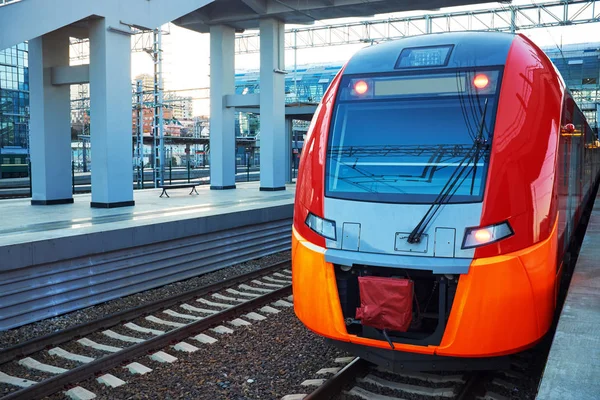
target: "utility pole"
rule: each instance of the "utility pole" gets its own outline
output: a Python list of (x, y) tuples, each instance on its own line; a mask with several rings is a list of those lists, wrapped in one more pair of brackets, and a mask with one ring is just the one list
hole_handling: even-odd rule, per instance
[(295, 28), (293, 31), (294, 43), (293, 47), (294, 53), (294, 77), (293, 75), (294, 83), (294, 89), (295, 103), (299, 103), (298, 95), (297, 80), (297, 31)]
[(137, 80), (136, 85), (136, 96), (137, 120), (136, 143), (137, 176), (138, 188), (143, 189), (143, 80)]
[(163, 112), (163, 92), (162, 69), (162, 32), (160, 27), (153, 31), (153, 48), (152, 55), (154, 63), (154, 88), (153, 92), (154, 98), (154, 127), (153, 148), (154, 170), (154, 178), (155, 188), (161, 187), (164, 183), (164, 164), (165, 160)]

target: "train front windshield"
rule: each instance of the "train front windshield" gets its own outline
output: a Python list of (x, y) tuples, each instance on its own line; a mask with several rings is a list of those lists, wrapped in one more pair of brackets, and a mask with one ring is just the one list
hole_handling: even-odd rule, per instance
[(328, 144), (326, 174), (326, 196), (336, 198), (369, 201), (425, 204), (434, 202), (446, 184), (463, 170), (451, 193), (450, 203), (478, 202), (482, 200), (487, 172), (501, 75), (499, 70), (477, 70), (435, 74), (371, 76), (347, 76), (342, 80), (336, 103)]

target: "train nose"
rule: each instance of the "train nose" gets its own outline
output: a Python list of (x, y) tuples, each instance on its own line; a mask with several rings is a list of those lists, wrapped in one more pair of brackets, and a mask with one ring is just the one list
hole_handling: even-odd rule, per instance
[[(424, 299), (437, 303), (437, 313), (427, 319), (418, 318), (422, 326), (411, 324), (411, 329), (421, 333), (412, 338), (393, 333), (393, 326), (389, 330), (394, 350), (452, 357), (490, 357), (508, 354), (528, 347), (537, 341), (549, 327), (553, 313), (555, 257), (557, 244), (557, 228), (547, 240), (521, 251), (501, 256), (473, 260), (467, 273), (456, 275), (441, 274), (436, 279), (435, 299)], [(342, 274), (350, 274), (347, 266), (345, 272), (338, 266), (326, 261), (326, 249), (312, 244), (301, 237), (294, 228), (292, 252), (294, 304), (296, 315), (309, 328), (319, 334), (334, 340), (390, 350), (390, 341), (382, 332), (381, 327), (368, 322), (363, 326), (360, 316), (365, 317), (365, 310), (356, 315), (356, 308), (346, 299), (353, 291), (358, 298), (358, 286), (344, 281)], [(417, 286), (423, 284), (415, 270), (412, 278)], [(413, 317), (427, 310), (413, 308)]]

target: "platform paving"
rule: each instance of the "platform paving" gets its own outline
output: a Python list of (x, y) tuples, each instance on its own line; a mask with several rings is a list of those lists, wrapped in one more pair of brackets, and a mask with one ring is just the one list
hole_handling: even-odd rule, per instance
[(600, 399), (600, 260), (600, 202), (597, 196), (580, 252), (554, 338), (536, 400), (595, 400)]
[(171, 198), (159, 198), (162, 189), (148, 189), (134, 192), (135, 206), (106, 209), (90, 208), (91, 194), (74, 195), (74, 204), (44, 206), (32, 206), (29, 199), (0, 200), (0, 215), (2, 215), (2, 225), (0, 229), (0, 246), (85, 234), (172, 221), (220, 214), (224, 212), (241, 211), (294, 203), (295, 185), (287, 185), (285, 191), (270, 192), (266, 191), (259, 191), (259, 182), (238, 183), (235, 190), (212, 190), (207, 186), (197, 186), (198, 195), (189, 195), (187, 190), (172, 190), (169, 194)]
[[(235, 190), (212, 190), (207, 186), (198, 187), (198, 195), (191, 195), (184, 190), (173, 190), (168, 198), (160, 198), (160, 188), (134, 192), (135, 206), (109, 209), (90, 208), (90, 194), (75, 195), (73, 204), (41, 206), (32, 206), (29, 199), (0, 200), (0, 312), (0, 330), (8, 329), (193, 277), (289, 249), (291, 232), (295, 186), (290, 184), (284, 191), (272, 192), (260, 191), (258, 182), (238, 183)], [(259, 294), (243, 294), (241, 298)]]

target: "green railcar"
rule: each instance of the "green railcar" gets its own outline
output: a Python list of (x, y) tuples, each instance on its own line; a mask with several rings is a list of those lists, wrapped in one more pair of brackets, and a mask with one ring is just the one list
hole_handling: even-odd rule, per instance
[(28, 177), (28, 166), (26, 162), (26, 156), (23, 154), (0, 154), (0, 178), (11, 178)]

